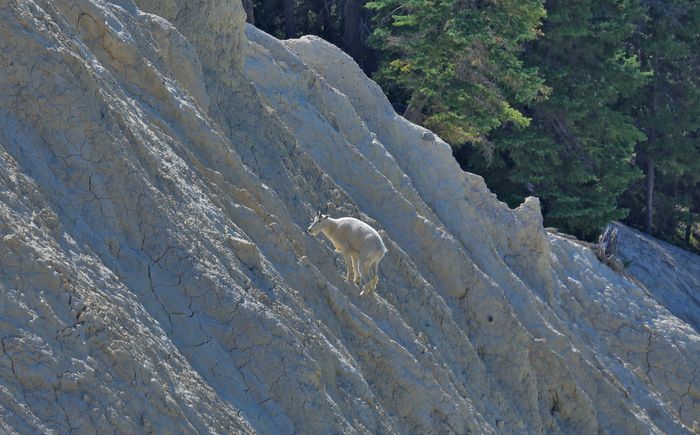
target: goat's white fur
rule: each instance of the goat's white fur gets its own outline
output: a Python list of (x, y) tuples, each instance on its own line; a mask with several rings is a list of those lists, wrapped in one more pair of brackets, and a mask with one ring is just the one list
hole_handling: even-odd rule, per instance
[(366, 280), (360, 295), (369, 294), (375, 290), (378, 283), (378, 264), (387, 252), (386, 247), (377, 231), (369, 225), (357, 219), (350, 217), (332, 218), (323, 214), (319, 211), (308, 229), (308, 233), (315, 236), (321, 232), (331, 241), (337, 252), (343, 254), (347, 269), (347, 280), (357, 283)]

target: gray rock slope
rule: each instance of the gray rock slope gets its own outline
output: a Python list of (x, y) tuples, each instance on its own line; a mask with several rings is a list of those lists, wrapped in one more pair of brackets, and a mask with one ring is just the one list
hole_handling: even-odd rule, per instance
[[(700, 352), (696, 307), (680, 313), (647, 289), (601, 265), (590, 250), (571, 240), (544, 232), (537, 198), (529, 198), (514, 211), (498, 201), (479, 177), (461, 171), (443, 140), (396, 115), (378, 87), (343, 52), (315, 37), (281, 42), (245, 24), (242, 6), (235, 0), (44, 0), (0, 0), (0, 431), (12, 433), (638, 433), (689, 433), (700, 419), (700, 389), (695, 381)], [(330, 202), (332, 214), (357, 216), (379, 229), (389, 250), (380, 267), (380, 282), (375, 296), (360, 298), (358, 288), (344, 280), (344, 263), (329, 243), (304, 232), (317, 206)], [(679, 273), (669, 285), (693, 298), (698, 289)]]
[(672, 313), (694, 327), (696, 331), (700, 331), (700, 256), (696, 255), (664, 242), (657, 240), (628, 227), (618, 224), (614, 224), (614, 228), (618, 230), (618, 255), (625, 265), (628, 273)]

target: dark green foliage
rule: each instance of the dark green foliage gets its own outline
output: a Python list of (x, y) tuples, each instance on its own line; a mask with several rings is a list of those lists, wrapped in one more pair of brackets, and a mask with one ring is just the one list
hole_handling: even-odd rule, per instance
[[(637, 59), (629, 50), (629, 43), (634, 33), (636, 22), (642, 18), (641, 9), (630, 2), (588, 0), (575, 2), (551, 1), (546, 2), (548, 14), (543, 26), (543, 36), (529, 46), (524, 57), (527, 65), (537, 65), (552, 91), (547, 100), (530, 103), (522, 109), (534, 120), (526, 131), (509, 128), (502, 129), (491, 135), (497, 150), (491, 163), (476, 156), (463, 165), (484, 175), (490, 187), (512, 204), (522, 200), (522, 193), (526, 191), (541, 198), (546, 224), (585, 238), (592, 238), (607, 222), (625, 217), (628, 212), (617, 205), (618, 197), (640, 173), (632, 164), (635, 144), (644, 139), (644, 134), (636, 127), (628, 109), (620, 104), (620, 100), (633, 94), (647, 79)], [(501, 172), (504, 165), (507, 161), (505, 177)]]
[(485, 145), (487, 133), (505, 123), (526, 127), (529, 121), (510, 102), (526, 102), (543, 96), (547, 91), (535, 67), (527, 68), (518, 57), (522, 43), (537, 37), (537, 28), (544, 13), (541, 0), (512, 0), (495, 2), (452, 0), (377, 0), (366, 5), (375, 12), (374, 21), (376, 25), (372, 39), (373, 43), (382, 50), (382, 60), (375, 79), (388, 90), (396, 107), (405, 108), (404, 116), (435, 131), (448, 141), (457, 144), (469, 141)]
[(368, 45), (370, 33), (371, 12), (364, 7), (366, 0), (243, 0), (252, 2), (254, 11), (254, 22), (255, 26), (279, 38), (291, 38), (309, 34), (317, 35), (334, 44), (353, 56), (356, 62), (369, 74), (375, 70), (378, 62), (377, 52)]
[[(627, 101), (634, 109), (634, 115), (640, 128), (646, 133), (647, 139), (637, 146), (637, 161), (648, 177), (653, 174), (653, 184), (635, 183), (622, 202), (633, 210), (627, 222), (644, 229), (651, 223), (649, 230), (652, 234), (682, 245), (691, 246), (694, 241), (693, 235), (700, 223), (700, 135), (700, 3), (693, 0), (659, 0), (644, 3), (646, 18), (640, 25), (634, 42), (644, 67), (654, 74), (648, 84)], [(653, 195), (652, 208), (646, 206), (650, 188)]]

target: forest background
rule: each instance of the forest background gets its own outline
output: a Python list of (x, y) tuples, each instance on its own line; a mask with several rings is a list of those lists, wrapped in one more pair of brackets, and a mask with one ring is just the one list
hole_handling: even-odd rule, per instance
[(492, 191), (511, 206), (517, 206), (528, 194), (540, 197), (545, 224), (592, 241), (609, 222), (617, 220), (687, 249), (700, 251), (700, 3), (696, 0), (330, 0), (243, 0), (249, 22), (278, 38), (291, 38), (313, 33), (342, 48), (381, 86), (398, 112), (414, 122), (431, 129), (452, 145), (455, 157), (464, 169), (482, 175)]

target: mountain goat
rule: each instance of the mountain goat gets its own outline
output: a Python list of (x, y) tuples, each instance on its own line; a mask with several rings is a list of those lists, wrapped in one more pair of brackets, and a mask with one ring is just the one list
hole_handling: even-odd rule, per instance
[(308, 228), (307, 232), (315, 237), (320, 231), (331, 241), (337, 251), (343, 254), (347, 269), (346, 280), (361, 284), (362, 280), (367, 280), (359, 296), (369, 294), (374, 291), (378, 283), (378, 267), (380, 260), (386, 255), (387, 250), (378, 232), (366, 223), (351, 217), (343, 217), (335, 219), (325, 215), (327, 207), (322, 210), (318, 209), (314, 220)]

